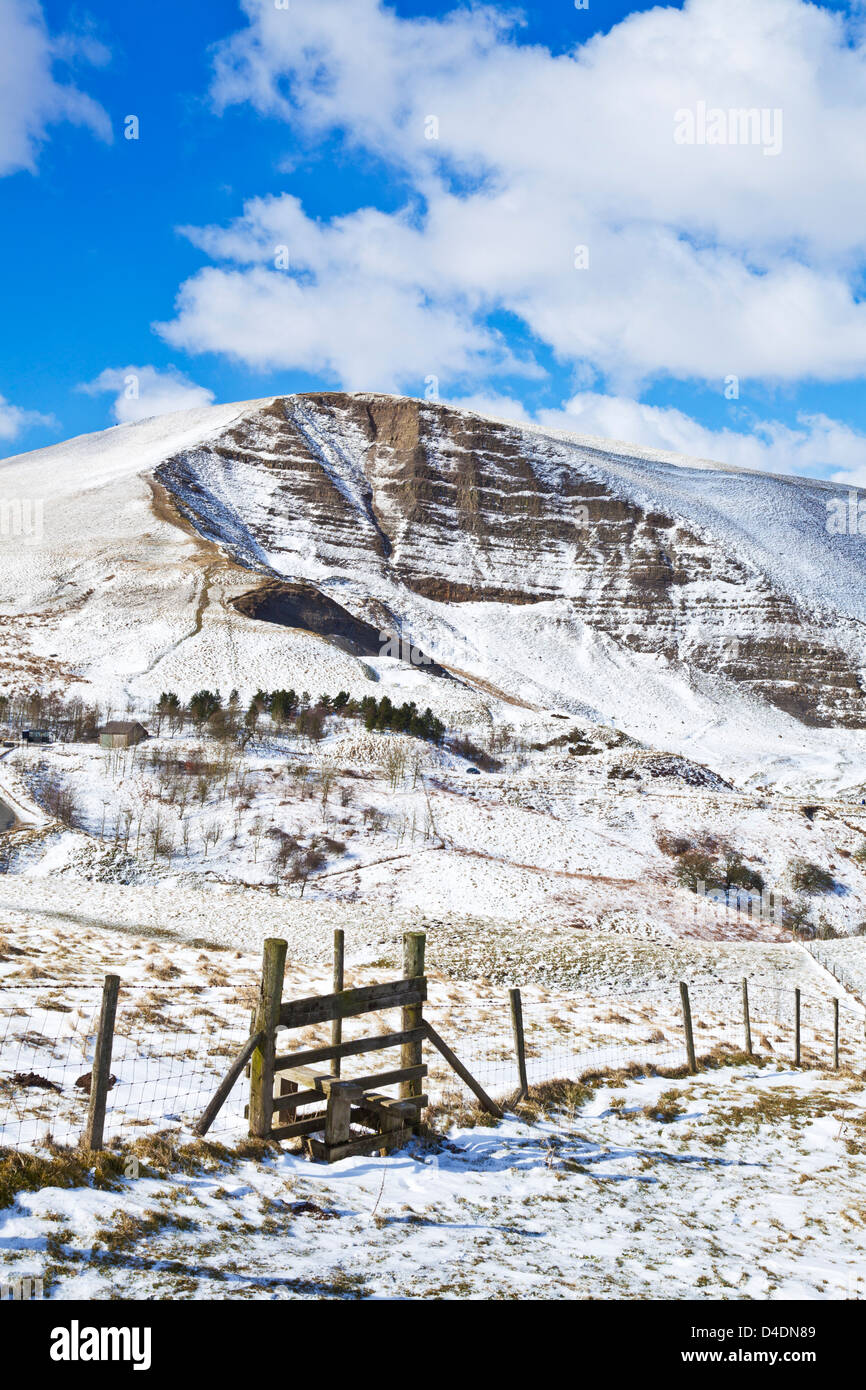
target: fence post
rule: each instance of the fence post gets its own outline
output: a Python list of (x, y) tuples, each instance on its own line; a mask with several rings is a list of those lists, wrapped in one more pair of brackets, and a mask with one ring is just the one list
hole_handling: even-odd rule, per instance
[(687, 984), (681, 981), (680, 988), (689, 1070), (693, 1074), (697, 1072), (697, 1065), (694, 1042), (691, 1011)]
[(116, 975), (106, 975), (104, 982), (100, 1018), (91, 1076), (89, 1107), (84, 1139), (85, 1147), (91, 1150), (101, 1150), (103, 1145), (105, 1113), (110, 1076), (111, 1057), (120, 977)]
[(525, 1043), (523, 1022), (521, 993), (519, 988), (511, 988), (509, 993), (514, 1043), (517, 1061), (520, 1090), (517, 1100), (521, 1100), (528, 1095), (528, 1085), (525, 1055)]
[(794, 1065), (798, 1067), (801, 1065), (801, 992), (799, 986), (794, 990), (795, 998), (795, 1034)]
[(839, 999), (837, 995), (833, 1000), (834, 1008), (834, 1058), (833, 1065), (835, 1070), (839, 1070), (839, 1056), (840, 1022)]
[[(423, 977), (425, 952), (426, 934), (422, 932), (405, 932), (403, 938), (403, 974), (405, 978)], [(423, 1059), (423, 1043), (420, 1041), (401, 1044), (401, 1067), (415, 1066), (421, 1064)], [(404, 1031), (420, 1027), (423, 1023), (423, 1004), (402, 1007), (402, 1018), (401, 1027)], [(422, 1080), (413, 1080), (400, 1083), (400, 1096), (405, 1100), (422, 1094)]]
[[(334, 934), (333, 967), (333, 993), (340, 993), (344, 987), (344, 929), (335, 929)], [(331, 1041), (334, 1046), (339, 1045), (342, 1040), (342, 1018), (336, 1017), (332, 1020), (331, 1029)], [(341, 1060), (338, 1056), (332, 1060), (331, 1071), (338, 1078), (341, 1074)]]
[(272, 1125), (275, 1047), (276, 1031), (281, 1005), (287, 941), (269, 937), (264, 943), (261, 985), (254, 1029), (255, 1033), (264, 1033), (264, 1041), (252, 1056), (250, 1079), (249, 1132), (251, 1137), (268, 1138)]
[(744, 1027), (745, 1045), (745, 1050), (748, 1056), (752, 1056), (752, 1044), (750, 1020), (750, 1012), (748, 986), (748, 980), (744, 977), (742, 985), (743, 1023)]

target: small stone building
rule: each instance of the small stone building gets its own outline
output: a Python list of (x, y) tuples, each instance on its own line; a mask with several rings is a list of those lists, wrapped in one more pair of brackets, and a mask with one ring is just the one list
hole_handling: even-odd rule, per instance
[(150, 736), (140, 721), (108, 721), (99, 731), (99, 740), (100, 746), (106, 748), (134, 746)]

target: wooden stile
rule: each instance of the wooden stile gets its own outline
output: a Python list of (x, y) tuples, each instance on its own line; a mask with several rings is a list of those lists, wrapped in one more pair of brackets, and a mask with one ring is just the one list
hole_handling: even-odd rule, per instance
[[(424, 1036), (423, 1027), (373, 1037), (308, 1049), (275, 1058), (275, 1072), (293, 1069), (310, 1063), (340, 1059), (363, 1054), (372, 1051), (384, 1050), (412, 1041), (422, 1041)], [(333, 1074), (338, 1074), (336, 1066)]]
[[(344, 986), (344, 933), (342, 929), (334, 929), (334, 940), (333, 987), (335, 993), (342, 993)], [(340, 1045), (342, 1038), (342, 1016), (337, 1016), (332, 1020), (331, 1029), (331, 1040), (333, 1045)], [(336, 1053), (334, 1071), (339, 1077), (341, 1068), (341, 1053)]]
[(262, 977), (254, 1032), (263, 1035), (262, 1043), (253, 1053), (251, 1061), (249, 1123), (251, 1137), (268, 1138), (272, 1127), (275, 1044), (276, 1030), (279, 1021), (287, 942), (281, 939), (269, 938), (264, 941)]
[(325, 996), (313, 996), (282, 1005), (279, 1011), (278, 1026), (286, 1028), (299, 1028), (330, 1021), (338, 1017), (343, 1019), (394, 1007), (417, 1006), (426, 1000), (426, 978), (406, 979), (352, 989)]
[[(403, 961), (404, 977), (409, 980), (419, 980), (424, 977), (426, 935), (421, 932), (406, 932), (403, 938)], [(423, 1025), (422, 999), (416, 1002), (410, 1001), (402, 1007), (402, 1027), (404, 1031), (411, 1031)], [(422, 1042), (408, 1041), (401, 1044), (401, 1064), (404, 1069), (414, 1070), (422, 1063)], [(410, 1098), (421, 1094), (421, 1080), (407, 1078), (401, 1081), (400, 1094), (402, 1098)], [(426, 980), (423, 998), (426, 999)], [(426, 1067), (422, 1074), (426, 1076)]]
[[(424, 1040), (431, 1040), (489, 1113), (501, 1117), (502, 1112), (422, 1016), (428, 985), (424, 971), (425, 935), (417, 932), (404, 935), (404, 978), (349, 990), (343, 989), (344, 947), (342, 933), (335, 934), (334, 994), (281, 1002), (287, 944), (272, 937), (264, 943), (261, 987), (250, 1038), (239, 1053), (198, 1124), (199, 1132), (204, 1134), (249, 1060), (250, 1098), (247, 1109), (251, 1136), (279, 1140), (304, 1137), (311, 1156), (331, 1163), (352, 1155), (383, 1153), (402, 1145), (411, 1137), (429, 1100), (422, 1087), (428, 1070), (421, 1057)], [(341, 1020), (398, 1006), (402, 1011), (401, 1029), (343, 1042)], [(276, 1056), (275, 1038), (278, 1027), (297, 1028), (331, 1022), (331, 1043)], [(340, 1076), (342, 1060), (400, 1046), (401, 1066), (348, 1078)], [(373, 1087), (400, 1086), (400, 1097), (381, 1094)], [(331, 1071), (318, 1071), (311, 1063), (330, 1063)], [(314, 1114), (299, 1114), (308, 1106), (316, 1106)], [(358, 1133), (358, 1125), (374, 1132)]]

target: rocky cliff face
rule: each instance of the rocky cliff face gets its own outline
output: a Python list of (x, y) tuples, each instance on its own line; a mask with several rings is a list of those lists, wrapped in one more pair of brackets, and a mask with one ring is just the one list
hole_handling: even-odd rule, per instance
[[(429, 402), (381, 396), (326, 393), (278, 399), (246, 415), (205, 444), (168, 458), (155, 473), (192, 524), (266, 579), (283, 578), (333, 585), (378, 625), (391, 620), (398, 629), (420, 602), (457, 621), (463, 604), (555, 605), (557, 613), (606, 635), (622, 647), (730, 680), (810, 724), (866, 727), (861, 647), (863, 624), (853, 611), (840, 612), (821, 596), (811, 555), (820, 538), (821, 500), (796, 480), (771, 480), (782, 501), (764, 500), (766, 537), (748, 510), (754, 498), (768, 492), (767, 479), (708, 471), (706, 482), (735, 496), (720, 522), (676, 492), (675, 466), (646, 463), (594, 445), (497, 422)], [(774, 504), (787, 516), (788, 501), (795, 519), (804, 514), (803, 584), (799, 583), (795, 556), (778, 557), (789, 533), (771, 531)], [(737, 530), (736, 489), (750, 523)], [(846, 552), (845, 565), (865, 566)]]

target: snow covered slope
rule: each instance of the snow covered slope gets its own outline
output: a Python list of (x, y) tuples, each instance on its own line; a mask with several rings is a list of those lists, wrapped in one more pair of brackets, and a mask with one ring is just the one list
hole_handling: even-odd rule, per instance
[[(428, 402), (371, 394), (322, 393), (209, 408), (119, 427), (0, 463), (0, 500), (5, 507), (0, 547), (0, 687), (50, 685), (122, 704), (172, 688), (185, 695), (201, 685), (369, 690), (369, 680), (430, 705), (448, 721), (484, 723), (532, 707), (580, 714), (742, 775), (803, 759), (819, 780), (844, 782), (866, 751), (863, 638), (866, 615), (866, 537), (829, 532), (827, 504), (838, 492), (819, 481), (754, 474), (607, 441), (502, 422)], [(259, 620), (234, 606), (261, 581), (310, 583), (374, 630), (399, 634), (459, 677), (452, 682), (387, 655), (362, 658), (328, 636)], [(29, 535), (26, 508), (16, 535), (15, 502), (31, 502)]]

